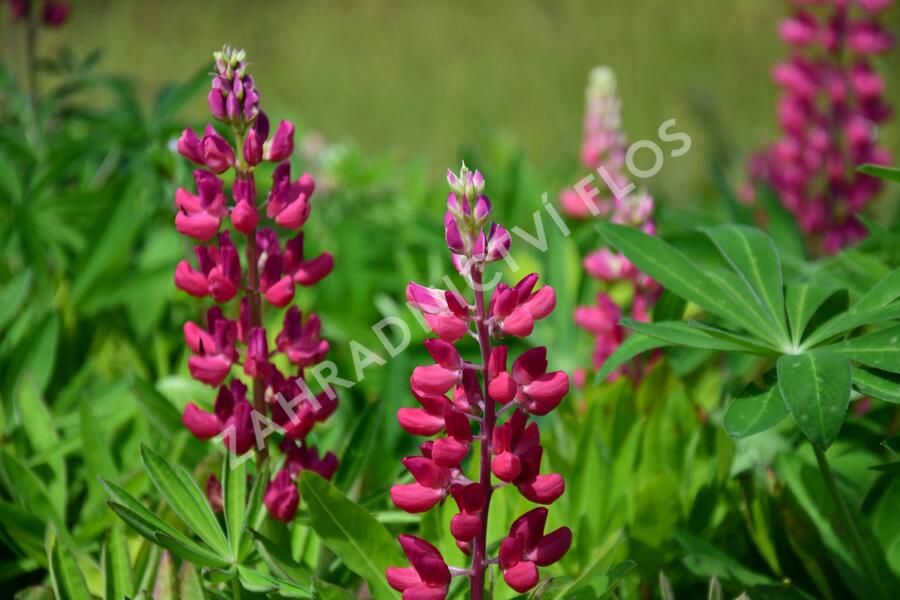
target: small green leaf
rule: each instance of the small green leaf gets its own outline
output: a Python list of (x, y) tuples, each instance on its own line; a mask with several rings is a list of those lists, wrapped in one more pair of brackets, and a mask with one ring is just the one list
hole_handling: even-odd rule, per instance
[(203, 566), (214, 568), (225, 569), (232, 566), (230, 562), (222, 559), (221, 556), (214, 554), (202, 547), (192, 543), (185, 543), (186, 540), (182, 537), (174, 537), (162, 532), (156, 532), (155, 536), (156, 542), (176, 556), (184, 560), (190, 561)]
[(780, 256), (771, 238), (760, 230), (740, 225), (724, 225), (703, 230), (745, 285), (743, 296), (751, 300), (752, 311), (768, 322), (774, 336), (784, 343), (789, 339), (785, 318), (783, 280)]
[(825, 450), (832, 444), (840, 430), (849, 404), (851, 387), (851, 367), (849, 361), (840, 355), (826, 350), (817, 350), (801, 354), (781, 356), (777, 362), (778, 382), (785, 404), (803, 433), (820, 449)]
[(258, 571), (253, 570), (243, 566), (238, 566), (238, 573), (242, 586), (249, 591), (258, 593), (277, 592), (278, 595), (290, 598), (308, 598), (312, 597), (309, 589), (297, 585)]
[(731, 436), (739, 439), (765, 431), (776, 425), (786, 417), (788, 412), (778, 386), (772, 385), (763, 391), (755, 385), (751, 384), (735, 397), (727, 408), (723, 423), (726, 430)]
[[(60, 442), (52, 417), (38, 389), (30, 376), (25, 376), (18, 383), (15, 393), (16, 408), (29, 442), (36, 454), (42, 454), (58, 447)], [(53, 473), (53, 480), (48, 483), (48, 491), (58, 513), (62, 514), (66, 500), (66, 469), (64, 460), (61, 456), (57, 456), (47, 461)]]
[(829, 346), (827, 348), (848, 358), (874, 368), (895, 373), (900, 373), (900, 324)]
[(883, 441), (881, 445), (892, 452), (896, 454), (900, 454), (900, 436), (894, 436)]
[(24, 269), (6, 283), (4, 288), (0, 292), (0, 331), (5, 331), (7, 325), (14, 319), (25, 302), (32, 284), (32, 274), (30, 269)]
[(619, 321), (623, 326), (636, 331), (650, 337), (656, 338), (672, 345), (730, 352), (748, 352), (748, 348), (742, 345), (731, 342), (712, 335), (707, 332), (692, 326), (685, 322), (675, 321), (652, 323), (641, 322), (626, 318)]
[(836, 291), (834, 287), (812, 283), (805, 283), (794, 285), (788, 285), (786, 293), (786, 309), (791, 330), (791, 335), (793, 346), (798, 346), (802, 340), (804, 331), (818, 308)]
[(317, 578), (313, 579), (313, 589), (314, 595), (317, 599), (326, 600), (355, 600), (358, 596), (350, 591)]
[(103, 572), (105, 584), (105, 598), (114, 599), (124, 598), (132, 595), (133, 585), (133, 573), (125, 539), (120, 525), (113, 525), (104, 542), (101, 554), (102, 558)]
[(875, 309), (888, 304), (900, 296), (900, 268), (893, 271), (883, 278), (867, 293), (856, 303), (855, 308), (860, 311)]
[(900, 169), (873, 164), (865, 164), (858, 167), (858, 170), (868, 175), (880, 178), (884, 180), (895, 182), (900, 182)]
[(641, 333), (632, 333), (616, 349), (605, 361), (596, 375), (594, 379), (595, 385), (603, 381), (614, 371), (637, 356), (645, 352), (662, 347), (670, 346), (671, 343), (657, 338), (648, 336)]
[(883, 371), (876, 371), (857, 366), (853, 366), (853, 386), (862, 394), (891, 403), (900, 404), (900, 375)]
[(324, 545), (337, 555), (347, 567), (366, 579), (375, 598), (394, 599), (395, 593), (386, 583), (384, 574), (387, 567), (405, 564), (405, 558), (400, 554), (398, 545), (386, 528), (362, 508), (345, 497), (332, 485), (311, 471), (303, 471), (301, 475), (301, 496), (311, 515), (310, 523)]
[(213, 549), (223, 557), (231, 558), (230, 546), (216, 518), (203, 493), (187, 472), (177, 465), (173, 467), (158, 454), (146, 446), (141, 446), (141, 456), (148, 473), (156, 486), (167, 502), (183, 521), (187, 524)]
[(274, 541), (253, 529), (247, 529), (250, 535), (256, 543), (257, 550), (271, 570), (280, 576), (304, 586), (308, 586), (311, 581), (311, 573), (309, 569), (292, 558), (290, 550), (280, 546)]
[(900, 302), (863, 310), (856, 306), (830, 319), (812, 332), (804, 344), (807, 347), (813, 347), (833, 337), (863, 326), (894, 320), (900, 318)]
[(84, 577), (73, 555), (66, 549), (56, 543), (55, 531), (51, 530), (48, 536), (48, 558), (51, 582), (58, 600), (92, 600), (92, 596), (88, 590)]
[(241, 545), (241, 540), (245, 525), (246, 509), (247, 480), (245, 462), (234, 457), (231, 452), (226, 451), (222, 469), (222, 486), (224, 497), (224, 509), (228, 538), (233, 556), (238, 556)]

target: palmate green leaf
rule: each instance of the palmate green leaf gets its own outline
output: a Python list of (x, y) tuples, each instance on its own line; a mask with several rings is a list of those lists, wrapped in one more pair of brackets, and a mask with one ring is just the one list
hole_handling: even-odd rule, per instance
[(785, 342), (789, 339), (785, 316), (782, 267), (780, 257), (772, 239), (760, 230), (738, 225), (725, 225), (703, 230), (738, 276), (745, 287), (743, 296), (750, 300), (754, 310), (763, 316), (776, 339)]
[(779, 387), (785, 404), (803, 433), (820, 449), (826, 450), (836, 438), (841, 428), (849, 404), (851, 388), (851, 367), (847, 358), (827, 350), (815, 350), (801, 354), (781, 356), (776, 363)]
[(900, 324), (829, 346), (827, 348), (848, 358), (874, 368), (900, 374)]
[(247, 491), (246, 462), (238, 459), (230, 452), (226, 451), (222, 466), (221, 479), (227, 536), (233, 556), (238, 556), (240, 551), (242, 538), (244, 532), (246, 515), (246, 497)]
[(786, 310), (791, 331), (791, 340), (794, 347), (799, 346), (806, 328), (815, 313), (832, 294), (837, 291), (837, 287), (817, 283), (807, 282), (802, 284), (788, 285), (786, 291)]
[(650, 236), (632, 227), (610, 223), (602, 223), (596, 226), (609, 244), (628, 258), (640, 270), (679, 296), (727, 320), (747, 321), (735, 313), (730, 295), (723, 291), (719, 283), (713, 280), (701, 269), (675, 248), (656, 236)]
[(228, 542), (204, 494), (186, 471), (178, 466), (172, 467), (158, 454), (146, 446), (141, 446), (142, 461), (150, 477), (168, 504), (187, 525), (214, 550), (224, 557), (230, 558), (233, 556)]
[(5, 330), (6, 326), (14, 319), (25, 302), (32, 284), (32, 274), (30, 269), (23, 269), (6, 284), (0, 292), (0, 330)]
[(629, 319), (623, 319), (619, 322), (624, 326), (647, 336), (661, 340), (671, 345), (686, 346), (694, 348), (732, 352), (750, 352), (746, 346), (723, 339), (701, 329), (692, 326), (686, 322), (678, 321), (650, 323), (642, 322)]
[(263, 526), (268, 513), (263, 501), (265, 490), (269, 481), (270, 463), (267, 461), (256, 475), (254, 482), (249, 494), (245, 509), (246, 515), (244, 522), (245, 530), (238, 555), (238, 562), (243, 562), (253, 549), (254, 545), (252, 536), (246, 535), (247, 531), (258, 530)]
[(765, 346), (762, 342), (750, 336), (730, 331), (694, 320), (690, 320), (686, 322), (692, 327), (705, 332), (716, 338), (744, 347), (746, 351), (762, 355), (773, 354), (777, 353), (775, 349), (770, 347)]
[(867, 369), (859, 366), (853, 366), (853, 387), (863, 394), (875, 398), (891, 403), (900, 404), (900, 375), (886, 372)]
[(865, 311), (875, 309), (888, 304), (900, 296), (900, 268), (893, 271), (884, 277), (868, 292), (856, 303), (855, 308), (860, 311)]
[(322, 600), (355, 600), (357, 595), (348, 590), (333, 584), (329, 583), (318, 578), (314, 578), (312, 590), (315, 598)]
[(125, 539), (120, 525), (113, 525), (103, 544), (101, 555), (105, 587), (105, 598), (123, 598), (131, 595), (134, 585), (134, 577)]
[(0, 464), (4, 481), (9, 491), (20, 506), (24, 507), (33, 514), (54, 525), (61, 539), (68, 547), (73, 547), (74, 545), (65, 527), (62, 517), (50, 499), (49, 492), (39, 477), (5, 449), (0, 449)]
[(884, 180), (900, 183), (900, 169), (893, 167), (889, 167), (873, 164), (865, 164), (858, 167), (859, 171), (871, 176), (877, 177)]
[(310, 523), (324, 545), (337, 555), (348, 567), (366, 580), (374, 597), (389, 599), (395, 598), (395, 592), (385, 583), (384, 574), (387, 567), (406, 564), (397, 544), (387, 529), (362, 508), (345, 497), (332, 485), (311, 471), (304, 471), (301, 475), (301, 496), (311, 516)]
[(766, 389), (761, 389), (752, 383), (734, 398), (725, 413), (723, 424), (727, 432), (733, 437), (740, 439), (765, 431), (776, 425), (786, 417), (788, 413), (778, 385), (772, 385)]
[(57, 543), (55, 531), (52, 526), (48, 532), (47, 553), (51, 584), (55, 593), (57, 600), (93, 600), (89, 591), (84, 577), (74, 557), (69, 550)]
[(658, 348), (670, 346), (671, 344), (666, 341), (635, 332), (628, 336), (605, 361), (596, 375), (594, 379), (594, 385), (598, 384), (606, 379), (610, 374), (621, 366), (640, 354)]
[(341, 467), (337, 473), (335, 481), (336, 487), (344, 492), (348, 492), (371, 458), (378, 453), (373, 451), (380, 439), (386, 403), (382, 402), (371, 402), (356, 420), (343, 451), (339, 454), (341, 458)]

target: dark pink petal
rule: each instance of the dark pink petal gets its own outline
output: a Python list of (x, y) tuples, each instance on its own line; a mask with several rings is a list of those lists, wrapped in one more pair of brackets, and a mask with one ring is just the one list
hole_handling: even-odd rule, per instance
[(389, 585), (396, 590), (402, 592), (409, 588), (422, 584), (421, 579), (413, 567), (388, 567), (386, 570), (386, 577)]
[(524, 385), (530, 383), (535, 379), (545, 373), (547, 368), (546, 347), (537, 347), (528, 350), (519, 356), (513, 364), (512, 371), (513, 379), (520, 385)]
[(502, 540), (500, 545), (498, 554), (500, 567), (505, 570), (514, 566), (521, 561), (524, 548), (522, 539), (514, 535), (510, 535)]
[(214, 387), (219, 386), (228, 374), (231, 366), (230, 362), (219, 356), (191, 356), (188, 361), (189, 370), (193, 378)]
[(554, 289), (550, 286), (544, 286), (534, 294), (523, 304), (531, 313), (535, 320), (543, 319), (548, 316), (553, 310), (556, 304), (556, 298)]
[(459, 372), (447, 369), (440, 365), (436, 365), (420, 366), (415, 368), (411, 377), (411, 385), (414, 390), (420, 393), (431, 394), (444, 394), (456, 385), (459, 379)]
[(468, 442), (463, 442), (451, 437), (446, 437), (435, 440), (432, 449), (432, 456), (435, 463), (440, 466), (450, 468), (459, 467), (460, 463), (467, 453), (469, 446)]
[(444, 426), (444, 421), (442, 417), (429, 414), (426, 410), (415, 408), (402, 408), (398, 410), (397, 417), (399, 423), (404, 430), (413, 435), (429, 436), (434, 435), (443, 430)]
[(259, 221), (259, 216), (255, 207), (248, 200), (240, 200), (231, 212), (231, 220), (236, 230), (246, 235), (250, 235), (257, 226)]
[(488, 393), (491, 399), (496, 402), (505, 403), (513, 399), (516, 395), (518, 389), (515, 383), (508, 373), (502, 371), (488, 383)]
[(429, 510), (442, 500), (443, 496), (442, 490), (423, 486), (416, 483), (392, 486), (390, 493), (393, 503), (402, 510), (412, 513), (420, 513)]
[(411, 564), (425, 583), (431, 586), (447, 586), (450, 581), (449, 569), (437, 548), (425, 540), (409, 535), (400, 535), (398, 539)]
[(536, 585), (539, 578), (537, 567), (533, 562), (523, 561), (510, 568), (503, 571), (503, 576), (506, 583), (515, 591), (521, 593), (525, 593)]
[(462, 366), (462, 359), (453, 345), (445, 341), (437, 339), (428, 339), (423, 342), (427, 350), (437, 364), (448, 370), (461, 370)]
[(203, 164), (203, 160), (200, 148), (201, 140), (192, 129), (186, 128), (182, 133), (177, 142), (177, 149), (180, 154), (189, 160), (197, 164)]
[(186, 428), (196, 437), (201, 440), (207, 440), (213, 438), (221, 432), (222, 425), (216, 415), (202, 410), (192, 402), (186, 405), (182, 418), (182, 421)]
[(333, 271), (334, 261), (332, 256), (329, 252), (324, 252), (315, 258), (307, 261), (301, 262), (298, 266), (293, 275), (294, 281), (303, 286), (309, 286), (314, 285)]
[(282, 308), (288, 305), (294, 297), (294, 283), (292, 279), (289, 275), (285, 275), (267, 290), (265, 294), (266, 300), (274, 306)]
[(531, 554), (533, 562), (540, 566), (547, 566), (556, 562), (568, 551), (572, 541), (572, 535), (571, 530), (567, 527), (562, 527), (544, 536)]
[(175, 199), (176, 207), (180, 210), (188, 211), (189, 213), (201, 211), (202, 207), (199, 196), (193, 194), (183, 188), (178, 188), (176, 191)]
[(180, 290), (198, 298), (201, 298), (209, 294), (209, 284), (207, 283), (206, 276), (194, 270), (189, 261), (183, 260), (175, 268), (175, 286)]
[(290, 121), (282, 120), (275, 132), (271, 141), (266, 144), (264, 155), (266, 161), (279, 162), (290, 157), (293, 151), (294, 143), (295, 126)]
[(451, 533), (456, 540), (467, 542), (471, 541), (480, 533), (481, 525), (481, 519), (480, 514), (464, 513), (461, 512), (454, 515), (451, 520), (450, 527)]
[(553, 410), (567, 394), (569, 389), (569, 382), (568, 375), (562, 371), (558, 371), (541, 376), (522, 388), (522, 393), (530, 399), (526, 406), (531, 413), (539, 416), (544, 415)]
[(211, 473), (208, 479), (205, 488), (205, 494), (210, 505), (214, 512), (222, 512), (224, 506), (222, 486), (215, 473)]
[(283, 470), (278, 472), (274, 480), (268, 484), (264, 497), (264, 501), (269, 513), (273, 518), (286, 523), (291, 521), (295, 515), (299, 504), (299, 493), (288, 471)]
[(415, 456), (411, 457), (406, 457), (401, 461), (410, 472), (419, 484), (427, 487), (439, 489), (447, 487), (450, 482), (450, 474), (447, 468), (440, 466), (431, 458), (420, 456)]
[(176, 213), (175, 223), (178, 232), (189, 237), (202, 241), (209, 241), (217, 233), (220, 223), (220, 219), (205, 212), (187, 213), (183, 210)]
[(300, 196), (280, 211), (275, 220), (278, 225), (290, 229), (298, 229), (305, 223), (309, 216), (311, 211), (311, 207), (308, 199), (305, 194), (300, 194)]
[(511, 526), (509, 536), (520, 537), (523, 541), (523, 552), (535, 547), (542, 537), (548, 513), (547, 509), (543, 507), (539, 507), (529, 511), (518, 518)]
[(451, 314), (433, 314), (425, 313), (423, 316), (430, 329), (444, 341), (450, 342), (454, 342), (465, 336), (468, 330), (468, 326), (466, 322)]
[(563, 494), (565, 489), (565, 485), (562, 476), (556, 473), (552, 473), (545, 475), (538, 475), (532, 482), (518, 485), (518, 489), (526, 499), (539, 504), (551, 504)]
[(195, 354), (203, 354), (214, 351), (216, 347), (213, 337), (206, 331), (191, 321), (187, 321), (183, 327), (183, 331), (186, 344)]
[(534, 318), (531, 312), (524, 306), (519, 306), (508, 316), (502, 321), (501, 330), (506, 334), (518, 337), (526, 337), (532, 333), (534, 325)]
[(512, 482), (519, 476), (521, 468), (519, 457), (511, 452), (503, 452), (492, 459), (491, 464), (491, 469), (494, 475), (499, 479), (506, 482)]
[(402, 593), (402, 600), (443, 600), (446, 598), (448, 591), (447, 587), (435, 587), (424, 584), (408, 588)]

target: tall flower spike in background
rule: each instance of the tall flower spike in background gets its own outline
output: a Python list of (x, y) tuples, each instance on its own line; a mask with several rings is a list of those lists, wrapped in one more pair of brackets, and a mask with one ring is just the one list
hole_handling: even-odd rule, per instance
[[(205, 327), (189, 321), (184, 326), (185, 341), (192, 352), (188, 364), (192, 377), (218, 390), (212, 414), (188, 403), (182, 422), (199, 440), (222, 436), (227, 449), (240, 455), (255, 449), (259, 463), (267, 461), (269, 449), (264, 436), (257, 440), (252, 411), (278, 424), (282, 436), (279, 447), (285, 456), (284, 465), (267, 487), (264, 500), (271, 516), (287, 523), (297, 512), (299, 494), (294, 482), (304, 468), (331, 479), (337, 467), (337, 457), (330, 452), (323, 457), (305, 441), (314, 425), (327, 419), (337, 406), (335, 391), (328, 389), (314, 397), (305, 383), (304, 369), (322, 361), (330, 345), (320, 338), (321, 320), (312, 313), (304, 319), (295, 305), (285, 311), (283, 328), (273, 341), (263, 325), (264, 307), (284, 308), (292, 302), (296, 285), (311, 286), (329, 274), (334, 262), (328, 252), (311, 259), (304, 258), (302, 226), (309, 216), (314, 183), (308, 173), (291, 182), (289, 161), (293, 150), (294, 124), (282, 120), (270, 139), (269, 118), (259, 109), (259, 95), (248, 72), (243, 51), (227, 47), (215, 54), (215, 71), (208, 99), (211, 115), (229, 129), (235, 146), (209, 124), (202, 137), (187, 128), (178, 141), (178, 152), (202, 168), (194, 172), (196, 194), (182, 188), (176, 192), (176, 227), (180, 233), (203, 243), (195, 247), (196, 267), (185, 259), (176, 267), (175, 286), (195, 297), (210, 297), (217, 305), (207, 311)], [(272, 187), (261, 208), (258, 204), (254, 168), (263, 161), (276, 162)], [(260, 207), (267, 218), (293, 235), (282, 247), (278, 231), (260, 226)], [(226, 183), (218, 176), (232, 170), (231, 203), (226, 196)], [(272, 359), (281, 352), (291, 372), (281, 372)], [(237, 243), (242, 241), (244, 253), (243, 268)], [(206, 489), (217, 489), (217, 482), (211, 480)], [(226, 228), (229, 218), (236, 235)]]
[[(512, 483), (527, 500), (549, 506), (565, 491), (561, 475), (540, 473), (542, 452), (537, 423), (528, 421), (532, 415), (546, 415), (568, 394), (569, 378), (563, 371), (547, 372), (546, 347), (535, 348), (522, 353), (507, 371), (507, 346), (497, 344), (505, 337), (529, 336), (535, 322), (551, 314), (557, 298), (549, 285), (535, 290), (538, 274), (530, 274), (512, 287), (501, 284), (494, 289), (488, 304), (482, 283), (487, 265), (506, 256), (512, 239), (505, 228), (491, 221), (491, 203), (484, 194), (485, 183), (480, 173), (463, 167), (458, 175), (448, 171), (450, 191), (445, 219), (445, 238), (457, 270), (475, 292), (473, 304), (457, 292), (429, 288), (410, 282), (406, 293), (411, 306), (422, 312), (437, 338), (425, 342), (435, 364), (415, 368), (410, 379), (412, 392), (422, 408), (401, 408), (397, 416), (402, 427), (410, 434), (433, 437), (420, 445), (421, 454), (402, 460), (415, 482), (391, 487), (391, 498), (397, 507), (411, 513), (424, 512), (452, 497), (459, 509), (449, 528), (461, 551), (472, 558), (468, 567), (448, 567), (440, 552), (427, 541), (406, 534), (399, 539), (412, 567), (390, 567), (386, 579), (406, 600), (446, 598), (452, 576), (467, 576), (470, 581), (472, 599), (483, 598), (487, 569), (497, 563), (508, 586), (521, 593), (533, 588), (539, 581), (538, 566), (548, 566), (561, 558), (571, 545), (571, 532), (566, 526), (544, 535), (547, 508), (537, 508), (517, 519), (492, 559), (486, 552), (491, 543), (487, 538), (490, 501), (495, 488)], [(452, 344), (468, 334), (478, 340), (481, 364), (466, 361)], [(463, 475), (463, 463), (475, 441), (479, 440), (478, 481), (471, 481)], [(501, 425), (498, 418), (509, 415)]]
[(891, 0), (830, 0), (817, 3), (795, 0), (791, 15), (780, 23), (779, 34), (791, 50), (789, 60), (775, 66), (772, 75), (781, 92), (777, 110), (783, 137), (751, 159), (749, 166), (751, 186), (742, 191), (746, 201), (754, 199), (753, 185), (768, 185), (795, 218), (815, 251), (831, 254), (863, 238), (867, 231), (856, 217), (881, 190), (881, 180), (856, 171), (857, 166), (867, 163), (887, 165), (891, 159), (889, 152), (877, 144), (878, 129), (893, 113), (884, 98), (885, 83), (872, 66), (872, 58), (886, 53), (893, 47), (894, 39), (879, 23), (878, 15), (892, 4)]
[[(630, 308), (632, 318), (645, 322), (660, 292), (658, 284), (640, 272), (622, 255), (606, 248), (601, 248), (585, 257), (583, 264), (585, 271), (604, 286), (593, 305), (577, 307), (574, 316), (576, 324), (594, 336), (593, 366), (598, 369), (625, 338), (627, 332), (618, 324), (624, 309)], [(626, 138), (621, 129), (621, 101), (618, 95), (615, 74), (607, 67), (596, 67), (591, 71), (586, 92), (586, 108), (581, 158), (583, 166), (592, 171), (602, 168), (618, 190), (628, 189), (629, 181), (625, 172)], [(560, 204), (565, 213), (575, 219), (597, 218), (638, 227), (650, 235), (656, 233), (653, 219), (654, 199), (644, 189), (638, 189), (622, 197), (616, 197), (611, 190), (600, 183), (599, 195), (594, 191), (567, 189), (561, 193)], [(628, 299), (621, 306), (607, 293), (614, 287)], [(610, 379), (615, 379), (628, 371), (623, 367), (611, 375)], [(584, 371), (577, 371), (576, 380), (583, 381)], [(632, 372), (635, 379), (639, 372)]]

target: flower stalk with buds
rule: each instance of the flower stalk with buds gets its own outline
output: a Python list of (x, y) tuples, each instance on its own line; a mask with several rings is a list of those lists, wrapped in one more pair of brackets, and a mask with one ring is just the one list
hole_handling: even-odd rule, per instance
[[(391, 487), (391, 498), (396, 506), (412, 514), (426, 511), (452, 498), (459, 510), (453, 517), (449, 528), (460, 550), (471, 559), (468, 567), (448, 567), (439, 551), (427, 541), (405, 534), (399, 540), (412, 566), (388, 568), (387, 581), (408, 600), (445, 598), (452, 576), (469, 577), (472, 598), (483, 598), (487, 570), (497, 564), (507, 585), (522, 594), (539, 583), (538, 567), (553, 564), (563, 556), (571, 544), (571, 531), (564, 526), (544, 536), (547, 508), (537, 507), (514, 522), (496, 557), (488, 556), (488, 516), (494, 488), (511, 483), (528, 501), (549, 506), (565, 491), (560, 474), (541, 474), (542, 451), (537, 423), (529, 419), (551, 412), (568, 393), (569, 379), (563, 371), (548, 371), (546, 348), (535, 348), (522, 353), (507, 370), (508, 346), (500, 344), (504, 338), (529, 336), (536, 321), (547, 317), (555, 306), (555, 292), (549, 285), (536, 290), (537, 274), (528, 275), (513, 287), (497, 284), (487, 302), (483, 277), (487, 266), (508, 254), (512, 238), (504, 227), (491, 221), (491, 203), (484, 194), (485, 179), (463, 166), (459, 174), (448, 173), (450, 191), (444, 222), (446, 242), (457, 270), (473, 291), (473, 303), (457, 291), (429, 288), (410, 282), (406, 293), (411, 306), (421, 311), (437, 338), (424, 342), (435, 364), (414, 368), (410, 389), (422, 408), (400, 408), (397, 419), (408, 433), (432, 438), (420, 444), (420, 454), (402, 460), (415, 482)], [(466, 361), (453, 344), (467, 336), (477, 339), (480, 363)], [(477, 480), (465, 477), (463, 463), (477, 443)]]
[[(281, 433), (280, 448), (284, 455), (283, 465), (266, 489), (264, 500), (271, 516), (287, 523), (295, 515), (300, 497), (295, 482), (301, 470), (310, 469), (329, 479), (337, 469), (337, 458), (331, 452), (321, 458), (305, 439), (315, 424), (326, 420), (338, 405), (335, 393), (329, 388), (314, 397), (305, 382), (304, 369), (322, 361), (330, 345), (320, 337), (321, 322), (313, 313), (304, 320), (296, 305), (284, 312), (284, 326), (273, 342), (263, 324), (263, 310), (283, 309), (292, 303), (296, 285), (312, 286), (330, 273), (334, 262), (327, 251), (312, 259), (305, 258), (302, 228), (310, 213), (314, 182), (307, 173), (292, 182), (289, 160), (293, 150), (294, 124), (283, 120), (270, 137), (269, 120), (259, 107), (259, 95), (247, 70), (244, 52), (227, 47), (216, 54), (215, 72), (207, 102), (213, 117), (227, 127), (234, 145), (209, 124), (202, 138), (187, 128), (178, 141), (178, 152), (200, 167), (194, 174), (196, 194), (182, 188), (176, 192), (176, 228), (182, 234), (201, 243), (195, 247), (196, 267), (185, 259), (176, 268), (175, 285), (194, 297), (209, 297), (217, 304), (208, 310), (205, 327), (189, 321), (184, 326), (185, 340), (192, 353), (187, 365), (193, 378), (219, 390), (212, 414), (190, 402), (183, 413), (183, 423), (198, 439), (222, 438), (228, 450), (240, 455), (254, 449), (259, 464), (268, 460), (269, 449), (264, 430), (268, 424)], [(263, 160), (276, 163), (271, 190), (261, 206), (257, 198), (255, 169)], [(282, 373), (273, 360), (280, 352), (293, 372)], [(231, 201), (226, 197), (226, 183), (218, 176), (232, 172)], [(295, 232), (282, 246), (278, 231)], [(260, 226), (266, 218), (281, 229)], [(243, 243), (243, 267), (238, 247)], [(206, 489), (216, 489), (216, 482), (210, 482)], [(234, 232), (226, 228), (229, 219)]]

